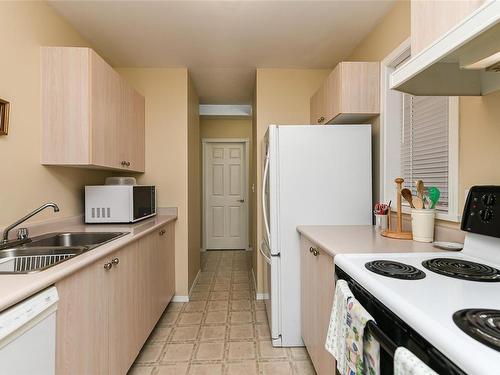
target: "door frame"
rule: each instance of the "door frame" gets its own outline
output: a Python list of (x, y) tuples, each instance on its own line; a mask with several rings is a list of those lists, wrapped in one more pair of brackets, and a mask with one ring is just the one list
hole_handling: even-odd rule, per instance
[(249, 193), (248, 189), (249, 181), (249, 146), (250, 140), (247, 138), (202, 138), (202, 160), (201, 164), (202, 168), (202, 216), (201, 220), (202, 234), (202, 246), (201, 251), (206, 251), (207, 238), (206, 223), (206, 206), (207, 202), (206, 197), (206, 153), (208, 144), (217, 143), (242, 143), (244, 148), (245, 161), (244, 165), (245, 171), (245, 180), (244, 193), (246, 218), (247, 218), (244, 238), (245, 246), (245, 250), (250, 250), (249, 239), (250, 214), (249, 199)]

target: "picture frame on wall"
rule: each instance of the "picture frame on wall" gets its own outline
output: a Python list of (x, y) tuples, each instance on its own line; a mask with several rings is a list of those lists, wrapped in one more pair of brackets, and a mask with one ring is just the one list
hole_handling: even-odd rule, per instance
[(7, 135), (8, 133), (9, 117), (9, 113), (10, 103), (2, 99), (0, 99), (0, 136), (3, 135)]

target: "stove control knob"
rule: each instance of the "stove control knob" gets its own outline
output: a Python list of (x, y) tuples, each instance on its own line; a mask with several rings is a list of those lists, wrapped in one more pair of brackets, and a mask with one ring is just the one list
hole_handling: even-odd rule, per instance
[(482, 197), (482, 201), (484, 205), (489, 206), (493, 206), (496, 202), (496, 197), (494, 194), (490, 193), (491, 194), (484, 194)]
[(479, 215), (481, 219), (484, 223), (490, 223), (493, 218), (493, 212), (491, 209), (487, 208), (486, 209), (480, 210)]

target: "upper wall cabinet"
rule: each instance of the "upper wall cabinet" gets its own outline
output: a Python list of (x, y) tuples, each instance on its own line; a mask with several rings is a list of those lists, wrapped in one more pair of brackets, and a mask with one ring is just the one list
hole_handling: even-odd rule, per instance
[(475, 0), (421, 1), (411, 0), (411, 51), (414, 56), (431, 45), (435, 41), (446, 33), (483, 4), (485, 0)]
[(42, 165), (59, 165), (144, 172), (145, 164), (145, 100), (110, 66), (90, 48), (56, 47), (44, 47), (41, 52), (42, 74)]
[(379, 113), (379, 62), (341, 62), (335, 68), (315, 94), (311, 97), (310, 106), (311, 124), (326, 124), (363, 122)]
[(500, 89), (500, 55), (499, 51), (500, 29), (500, 1), (490, 0), (446, 1), (420, 1), (412, 0), (411, 7), (411, 53), (412, 57), (393, 72), (390, 80), (391, 88), (415, 95), (459, 96), (484, 95)]

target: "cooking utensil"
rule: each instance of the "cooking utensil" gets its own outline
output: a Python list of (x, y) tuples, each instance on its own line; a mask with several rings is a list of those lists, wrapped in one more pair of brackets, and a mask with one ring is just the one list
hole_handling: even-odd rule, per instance
[(430, 209), (434, 209), (440, 197), (440, 191), (438, 188), (434, 187), (429, 187), (428, 190), (428, 195), (429, 199), (431, 202)]
[(417, 180), (415, 184), (416, 184), (416, 187), (417, 195), (420, 199), (424, 200), (425, 187), (423, 181), (421, 180)]
[(406, 188), (405, 188), (401, 190), (401, 194), (404, 199), (409, 203), (411, 208), (415, 208), (414, 204), (413, 203), (413, 199), (412, 194), (410, 190)]
[(423, 209), (424, 207), (424, 202), (421, 198), (417, 196), (418, 197), (412, 197), (412, 202), (415, 208), (418, 209)]

